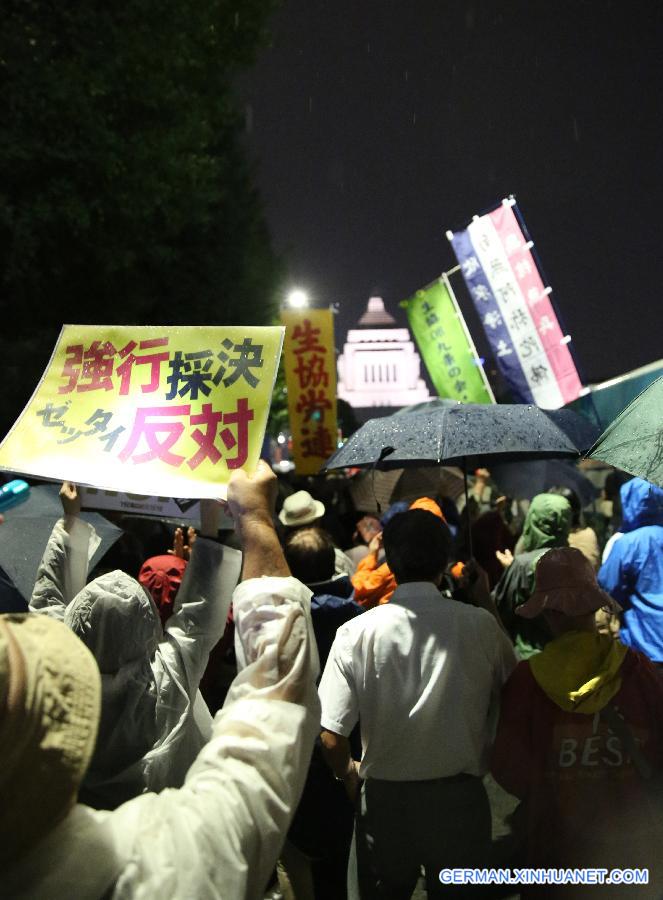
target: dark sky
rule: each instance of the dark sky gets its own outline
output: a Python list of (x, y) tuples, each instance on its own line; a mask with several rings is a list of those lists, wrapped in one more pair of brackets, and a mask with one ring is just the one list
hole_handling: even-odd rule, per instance
[[(241, 89), (246, 102), (249, 149), (258, 163), (258, 178), (276, 248), (287, 256), (290, 284), (307, 288), (318, 306), (338, 302), (337, 344), (356, 323), (370, 293), (379, 291), (392, 313), (401, 316), (397, 303), (456, 263), (444, 231), (459, 228), (509, 194), (515, 194), (541, 258), (564, 325), (571, 335), (582, 378), (589, 382), (609, 377), (663, 357), (663, 264), (661, 214), (663, 204), (662, 47), (662, 5), (657, 2), (464, 0), (287, 0), (273, 21), (273, 46), (263, 52)], [(462, 280), (456, 275), (452, 281), (473, 329), (475, 324)]]

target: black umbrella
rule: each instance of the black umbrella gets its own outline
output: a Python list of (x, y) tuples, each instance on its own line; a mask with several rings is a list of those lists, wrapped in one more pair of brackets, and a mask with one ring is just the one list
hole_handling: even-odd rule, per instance
[(568, 408), (561, 408), (554, 410), (544, 410), (545, 415), (553, 421), (571, 440), (581, 453), (586, 452), (596, 441), (601, 431), (600, 426), (590, 421), (585, 417)]
[[(30, 601), (39, 565), (53, 527), (58, 519), (62, 517), (62, 508), (59, 498), (59, 485), (44, 484), (31, 488), (28, 498), (20, 505), (9, 509), (4, 513), (5, 521), (0, 528), (0, 565), (26, 600)], [(122, 534), (122, 530), (97, 513), (83, 512), (80, 517), (94, 527), (101, 541), (92, 558), (90, 565), (91, 570)]]
[(322, 471), (347, 467), (365, 467), (375, 465), (378, 469), (399, 468), (415, 465), (457, 465), (473, 468), (487, 463), (522, 459), (577, 458), (581, 451), (565, 431), (550, 418), (548, 412), (535, 406), (520, 404), (464, 404), (439, 408), (431, 411), (369, 420), (356, 432), (325, 463)]
[(415, 413), (435, 411), (442, 408), (461, 405), (461, 401), (454, 400), (447, 398), (434, 397), (432, 399), (403, 407), (393, 414), (397, 416), (408, 415)]
[(480, 465), (521, 460), (560, 458), (577, 458), (581, 451), (562, 427), (555, 423), (547, 412), (535, 406), (522, 404), (463, 404), (456, 406), (445, 406), (425, 412), (369, 420), (356, 432), (325, 463), (323, 471), (337, 468), (374, 466), (379, 469), (400, 468), (416, 465), (461, 465), (465, 474), (465, 490), (467, 503), (467, 471)]
[(553, 486), (562, 486), (571, 488), (578, 496), (583, 507), (594, 501), (598, 491), (597, 487), (569, 460), (550, 459), (501, 463), (490, 467), (491, 476), (501, 492), (513, 498), (522, 499), (530, 499)]

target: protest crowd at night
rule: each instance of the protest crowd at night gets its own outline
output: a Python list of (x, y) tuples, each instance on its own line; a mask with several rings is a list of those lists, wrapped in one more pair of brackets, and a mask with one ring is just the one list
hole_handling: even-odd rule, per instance
[[(544, 159), (527, 110), (513, 124), (517, 153), (476, 164), (477, 179), (456, 176), (449, 148), (456, 141), (459, 173), (478, 145), (456, 97), (469, 59), (482, 70), (484, 149), (503, 142), (489, 114), (522, 76), (498, 68), (504, 29), (560, 47), (549, 11), (489, 14), (480, 1), (420, 4), (421, 21), (399, 0), (392, 18), (376, 3), (370, 28), (348, 4), (348, 47), (323, 2), (173, 4), (129, 3), (103, 11), (9, 3), (0, 64), (5, 89), (0, 210), (0, 374), (0, 900), (421, 900), (428, 898), (663, 898), (663, 360), (651, 359), (661, 328), (632, 291), (633, 311), (600, 332), (611, 301), (568, 289), (603, 251), (599, 231), (584, 263), (568, 263), (569, 199), (590, 207), (603, 188), (574, 186), (553, 152)], [(455, 127), (436, 140), (423, 128), (395, 172), (383, 178), (375, 135), (386, 160), (404, 131), (374, 128), (356, 180), (352, 144), (390, 89), (394, 111), (413, 83)], [(286, 72), (305, 92), (306, 125), (288, 142), (272, 110)], [(341, 68), (341, 124), (319, 133), (318, 100)], [(424, 77), (426, 31), (436, 32), (452, 62), (438, 95), (439, 59)], [(588, 0), (577, 16), (600, 10), (605, 30), (622, 24), (614, 4)], [(526, 68), (556, 78), (548, 49)], [(386, 46), (404, 71), (388, 89)], [(354, 266), (367, 285), (351, 293), (340, 287)], [(309, 204), (288, 235), (289, 203)], [(314, 288), (338, 274), (339, 300)], [(279, 159), (302, 181), (279, 185)], [(297, 155), (310, 128), (312, 165)], [(267, 154), (260, 185), (251, 152)], [(315, 254), (306, 241), (330, 225)], [(573, 143), (586, 133), (573, 112)], [(636, 233), (622, 238), (636, 259)], [(650, 59), (640, 30), (639, 59)], [(360, 58), (352, 42), (363, 26)]]

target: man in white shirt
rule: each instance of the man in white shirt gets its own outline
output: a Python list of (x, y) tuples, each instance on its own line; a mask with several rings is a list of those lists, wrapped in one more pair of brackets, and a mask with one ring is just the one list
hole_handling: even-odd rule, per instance
[[(364, 780), (356, 815), (358, 879), (362, 898), (387, 897), (409, 900), (423, 864), (426, 871), (428, 896), (449, 896), (438, 880), (441, 868), (485, 866), (490, 837), (490, 809), (481, 778), (487, 770), (487, 750), (492, 739), (500, 689), (517, 662), (511, 645), (496, 618), (486, 610), (459, 603), (438, 591), (450, 549), (449, 529), (429, 511), (414, 510), (395, 516), (384, 529), (383, 540), (388, 563), (399, 585), (389, 603), (368, 611), (338, 629), (319, 688), (322, 705), (322, 739), (331, 768), (353, 797)], [(351, 759), (347, 737), (359, 719), (363, 749), (361, 765)], [(478, 584), (476, 594), (488, 595)]]

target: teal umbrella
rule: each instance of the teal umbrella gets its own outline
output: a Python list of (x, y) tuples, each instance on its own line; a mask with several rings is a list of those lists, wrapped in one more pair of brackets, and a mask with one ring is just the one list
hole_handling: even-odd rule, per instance
[(654, 382), (632, 401), (607, 428), (588, 453), (588, 457), (600, 460), (636, 476), (663, 487), (663, 376)]

